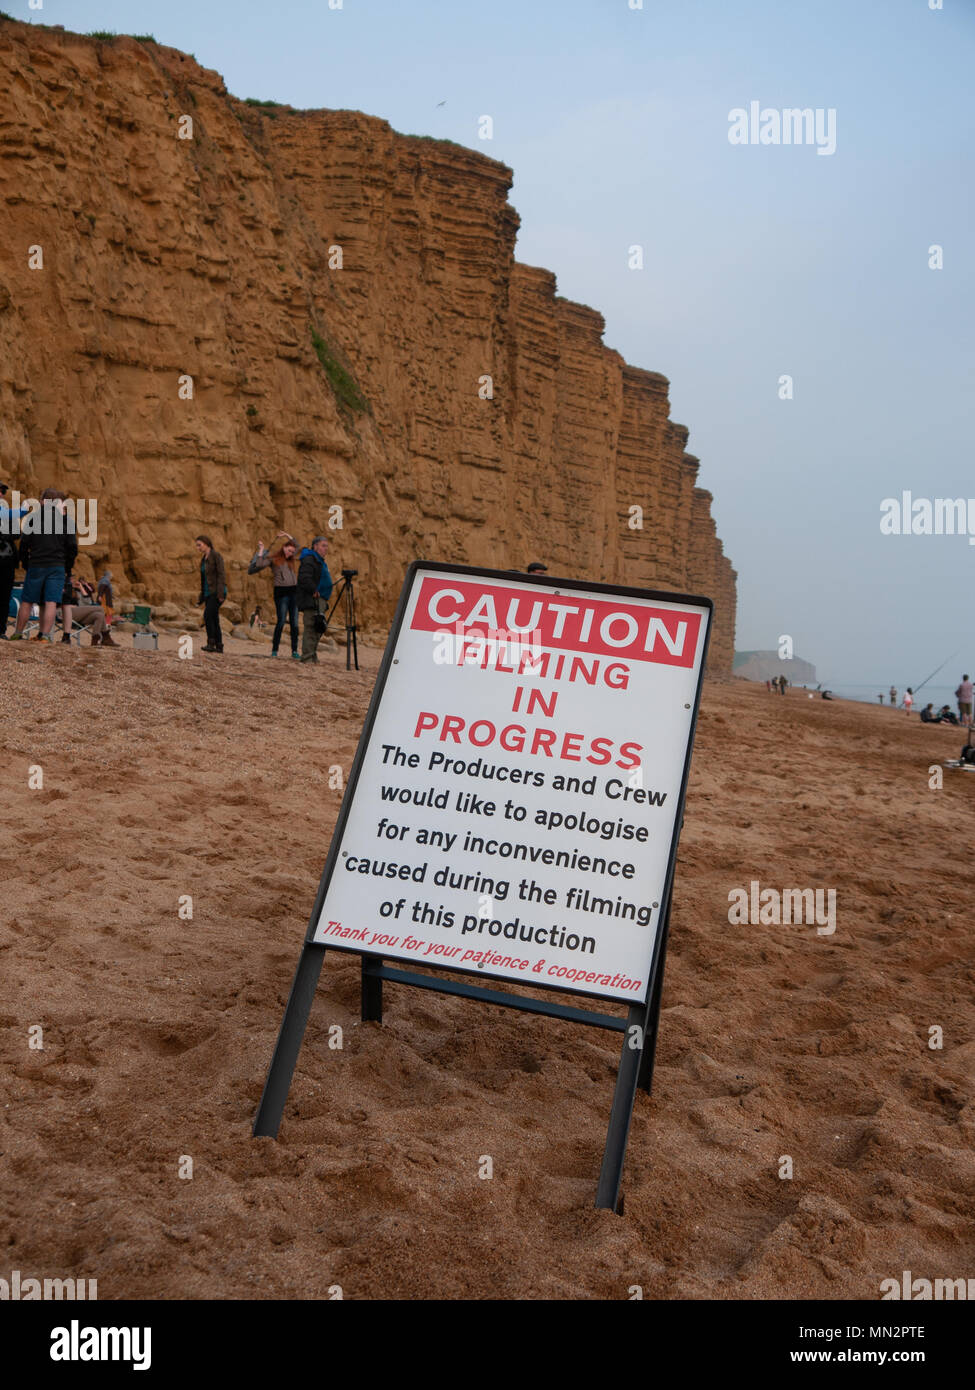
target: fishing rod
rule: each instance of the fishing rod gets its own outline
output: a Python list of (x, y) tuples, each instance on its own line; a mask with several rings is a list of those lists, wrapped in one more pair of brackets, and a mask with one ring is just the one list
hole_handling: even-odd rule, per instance
[(917, 693), (921, 689), (946, 665), (957, 656), (961, 650), (960, 647), (957, 651), (943, 661), (939, 667), (934, 671), (919, 685), (913, 688), (913, 693)]

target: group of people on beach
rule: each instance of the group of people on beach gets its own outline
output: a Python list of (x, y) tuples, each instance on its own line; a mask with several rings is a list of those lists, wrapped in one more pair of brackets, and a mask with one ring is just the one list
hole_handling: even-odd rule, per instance
[[(39, 625), (34, 640), (53, 642), (58, 607), (62, 614), (62, 643), (70, 643), (73, 625), (90, 630), (92, 647), (117, 647), (110, 631), (114, 600), (111, 571), (104, 571), (96, 586), (72, 573), (78, 554), (77, 536), (64, 520), (66, 494), (53, 486), (45, 489), (40, 498), (42, 529), (21, 533), (18, 545), (13, 541), (20, 529), (12, 524), (14, 515), (7, 503), (8, 485), (0, 482), (0, 640), (24, 640), (33, 605), (39, 608)], [(7, 625), (18, 564), (25, 572), (13, 632), (8, 638)], [(15, 514), (18, 523), (29, 513), (26, 505)]]
[(946, 702), (939, 711), (934, 712), (933, 701), (920, 711), (920, 720), (925, 723), (948, 723), (956, 726), (971, 727), (973, 710), (973, 694), (975, 687), (969, 675), (965, 672), (955, 694), (959, 714), (954, 714)]
[[(35, 606), (40, 614), (35, 640), (54, 642), (58, 609), (62, 617), (62, 643), (70, 643), (74, 626), (89, 629), (92, 646), (118, 647), (109, 629), (115, 614), (111, 571), (105, 569), (96, 586), (72, 574), (78, 558), (78, 537), (66, 513), (66, 494), (54, 486), (45, 489), (40, 498), (40, 524), (36, 527), (20, 525), (31, 509), (25, 505), (14, 512), (7, 503), (8, 485), (0, 482), (0, 640), (23, 640)], [(271, 570), (276, 616), (271, 655), (277, 657), (285, 623), (289, 626), (292, 658), (316, 663), (318, 644), (324, 631), (333, 582), (326, 563), (329, 539), (317, 534), (303, 550), (292, 535), (281, 530), (270, 548), (259, 542), (247, 573)], [(199, 558), (200, 594), (207, 640), (203, 652), (223, 653), (220, 609), (228, 594), (224, 561), (209, 535), (199, 534), (194, 541)], [(7, 630), (18, 565), (25, 570), (12, 634), (8, 639)], [(300, 654), (298, 624), (299, 611), (303, 616)]]
[[(946, 703), (936, 712), (932, 702), (920, 711), (921, 723), (947, 723), (968, 728), (972, 723), (973, 701), (975, 697), (975, 686), (966, 672), (954, 694), (959, 708), (957, 716)], [(789, 683), (783, 674), (766, 680), (766, 690), (784, 695)], [(901, 702), (901, 706), (910, 716), (914, 703), (914, 693), (912, 688), (908, 687)], [(890, 707), (897, 707), (897, 688), (892, 685), (889, 691)], [(819, 691), (823, 699), (832, 699), (832, 691)], [(877, 696), (880, 704), (884, 704), (884, 696), (882, 692)]]
[[(15, 611), (15, 630), (10, 640), (23, 640), (35, 606), (39, 609), (38, 640), (54, 642), (58, 609), (62, 619), (62, 642), (69, 643), (74, 625), (89, 629), (93, 646), (118, 646), (108, 629), (115, 617), (111, 570), (104, 571), (96, 586), (72, 574), (78, 557), (78, 538), (66, 512), (67, 495), (55, 487), (46, 488), (40, 499), (41, 526), (37, 529), (18, 525), (31, 509), (25, 505), (14, 512), (7, 503), (8, 485), (0, 482), (0, 639), (5, 639), (11, 606)], [(270, 656), (278, 657), (284, 630), (288, 626), (292, 660), (317, 664), (319, 643), (326, 630), (333, 583), (326, 560), (330, 539), (318, 533), (303, 549), (293, 535), (281, 529), (269, 547), (259, 540), (246, 572), (251, 576), (269, 570), (272, 582), (275, 617)], [(224, 650), (220, 611), (229, 594), (224, 560), (208, 534), (200, 533), (193, 542), (199, 557), (199, 598), (207, 639), (202, 652), (220, 655)], [(26, 570), (17, 606), (12, 603), (18, 564)], [(548, 568), (538, 560), (526, 566), (529, 574), (544, 574)], [(251, 615), (250, 626), (263, 625), (259, 607)], [(302, 617), (299, 649), (299, 613)]]
[[(329, 599), (334, 587), (326, 561), (329, 539), (321, 535), (315, 536), (307, 547), (300, 549), (295, 537), (280, 530), (269, 548), (260, 540), (248, 568), (248, 574), (256, 574), (266, 569), (271, 572), (276, 620), (273, 632), (271, 656), (278, 657), (284, 627), (288, 624), (292, 659), (316, 664), (318, 644), (325, 630)], [(207, 642), (202, 651), (209, 653), (223, 653), (223, 641), (219, 611), (228, 594), (224, 562), (208, 535), (200, 534), (194, 542), (200, 557), (200, 603), (203, 607)], [(301, 648), (299, 653), (299, 612), (302, 616)], [(251, 626), (255, 623), (256, 613), (251, 617)]]
[[(40, 613), (37, 640), (53, 642), (58, 607), (62, 614), (62, 643), (70, 643), (73, 624), (89, 629), (92, 646), (118, 646), (110, 634), (114, 600), (111, 571), (105, 569), (96, 587), (72, 573), (78, 554), (78, 540), (72, 528), (63, 524), (66, 494), (52, 486), (43, 491), (40, 500), (44, 524), (39, 531), (20, 534), (19, 546), (14, 544), (13, 514), (6, 500), (9, 485), (0, 482), (0, 640), (23, 640), (34, 604)], [(284, 629), (288, 625), (292, 660), (317, 664), (319, 643), (324, 633), (333, 583), (326, 561), (329, 544), (327, 536), (317, 535), (301, 550), (295, 536), (279, 530), (270, 548), (260, 540), (248, 566), (248, 575), (270, 570), (275, 613), (271, 657), (278, 657)], [(202, 651), (217, 655), (224, 651), (219, 612), (228, 594), (224, 561), (208, 534), (199, 534), (194, 540), (199, 559), (200, 591), (207, 641)], [(920, 712), (921, 723), (971, 726), (975, 686), (966, 672), (955, 692), (957, 717), (946, 703), (936, 712), (931, 701)], [(18, 563), (25, 571), (13, 634), (8, 638), (6, 630)], [(766, 680), (766, 689), (784, 695), (789, 683), (783, 674)], [(914, 693), (909, 686), (900, 704), (909, 716), (913, 709)], [(527, 573), (544, 573), (547, 566), (533, 561)], [(897, 688), (889, 687), (890, 707), (897, 707)], [(259, 606), (250, 617), (251, 626), (261, 621)], [(19, 521), (28, 512), (25, 506), (15, 518)], [(299, 650), (299, 612), (302, 618)]]
[[(920, 721), (926, 723), (948, 723), (958, 726), (968, 727), (972, 724), (973, 694), (975, 686), (966, 672), (955, 692), (955, 697), (958, 707), (958, 715), (951, 711), (947, 702), (936, 712), (932, 701), (920, 711)], [(910, 715), (914, 702), (914, 691), (908, 687), (900, 706)], [(890, 707), (897, 707), (897, 688), (891, 685), (889, 693)], [(885, 697), (880, 693), (877, 699), (882, 706)]]
[(934, 710), (933, 701), (920, 711), (920, 721), (924, 723), (946, 723), (956, 726), (961, 722), (959, 716), (952, 712), (948, 704), (944, 704), (938, 712)]
[[(903, 707), (908, 715), (911, 713), (914, 701), (914, 696), (912, 688), (908, 687), (901, 702), (901, 707)], [(897, 698), (898, 692), (895, 686), (891, 685), (889, 692), (889, 698), (890, 708), (897, 707)], [(884, 696), (882, 692), (878, 694), (878, 701), (882, 706), (884, 702)]]

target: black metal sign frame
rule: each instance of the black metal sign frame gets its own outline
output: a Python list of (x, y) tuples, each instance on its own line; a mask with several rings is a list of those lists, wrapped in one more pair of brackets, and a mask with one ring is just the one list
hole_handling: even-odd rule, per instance
[[(476, 1001), (624, 1033), (595, 1206), (621, 1212), (620, 1191), (625, 1154), (637, 1088), (651, 1092), (675, 867), (707, 654), (713, 622), (713, 600), (699, 596), (437, 562), (414, 561), (408, 569), (333, 834), (253, 1128), (253, 1136), (276, 1138), (327, 950), (361, 956), (361, 1019), (382, 1023), (384, 981), (465, 997)], [(336, 862), (404, 618), (418, 571), (530, 584), (544, 590), (575, 591), (704, 608), (707, 616), (675, 820), (645, 999), (630, 1005), (625, 1016), (594, 1012), (505, 990), (492, 989), (448, 977), (459, 973), (502, 981), (509, 986), (520, 982), (485, 971), (429, 965), (437, 974), (425, 974), (386, 965), (382, 956), (313, 939)], [(580, 991), (548, 983), (533, 985), (553, 993), (578, 995)]]

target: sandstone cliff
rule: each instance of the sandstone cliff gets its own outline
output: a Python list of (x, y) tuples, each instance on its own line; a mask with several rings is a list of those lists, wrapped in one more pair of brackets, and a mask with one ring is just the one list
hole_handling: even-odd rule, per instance
[[(99, 542), (82, 554), (113, 567), (125, 591), (151, 600), (196, 598), (194, 534), (208, 530), (226, 557), (232, 597), (269, 598), (268, 580), (244, 573), (255, 543), (281, 527), (306, 538), (335, 522), (330, 567), (358, 566), (363, 617), (373, 625), (388, 621), (407, 562), (418, 557), (511, 568), (542, 558), (554, 573), (705, 593), (717, 603), (710, 670), (728, 675), (734, 648), (735, 574), (718, 541), (684, 427), (669, 421), (666, 378), (629, 366), (602, 342), (602, 316), (557, 296), (553, 274), (514, 261), (518, 216), (507, 201), (512, 173), (502, 164), (454, 144), (396, 134), (384, 121), (353, 112), (258, 107), (230, 97), (220, 77), (176, 50), (125, 37), (104, 41), (0, 20), (0, 240), (5, 252), (0, 289), (0, 478), (30, 494), (55, 481), (72, 495), (98, 498)], [(644, 508), (643, 529), (628, 526), (632, 505)]]

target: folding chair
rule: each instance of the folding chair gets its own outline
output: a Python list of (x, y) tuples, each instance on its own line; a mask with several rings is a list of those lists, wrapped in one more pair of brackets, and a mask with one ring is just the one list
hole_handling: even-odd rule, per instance
[[(31, 609), (31, 616), (26, 623), (23, 633), (25, 639), (30, 640), (36, 637), (40, 631), (40, 610), (38, 604), (32, 604)], [(62, 608), (59, 603), (56, 610), (54, 627), (52, 631), (52, 636), (56, 641), (56, 634), (60, 631), (63, 636), (63, 619)], [(69, 634), (71, 641), (81, 647), (81, 635), (84, 630), (81, 626), (72, 623), (72, 630)], [(18, 613), (20, 608), (22, 586), (17, 586), (14, 590), (12, 596), (12, 603), (16, 601)]]

